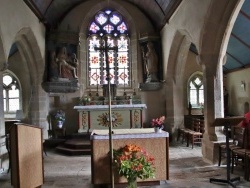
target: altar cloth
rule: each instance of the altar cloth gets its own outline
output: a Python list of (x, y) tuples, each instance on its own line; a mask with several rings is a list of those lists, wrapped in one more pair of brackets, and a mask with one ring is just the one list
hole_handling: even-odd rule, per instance
[[(109, 105), (87, 105), (85, 106), (74, 106), (74, 110), (75, 109), (79, 111), (92, 111), (105, 110), (109, 109)], [(121, 109), (119, 110), (124, 109), (142, 109), (147, 108), (146, 104), (123, 104), (121, 105), (111, 105), (111, 109)]]
[[(112, 139), (119, 139), (138, 138), (154, 138), (169, 137), (169, 133), (164, 131), (163, 131), (160, 133), (155, 133), (154, 128), (143, 128), (137, 129), (139, 128), (135, 128), (133, 129), (113, 129), (112, 132)], [(100, 130), (94, 129), (96, 130), (93, 130), (90, 138), (91, 140), (102, 139), (109, 139), (109, 130)]]

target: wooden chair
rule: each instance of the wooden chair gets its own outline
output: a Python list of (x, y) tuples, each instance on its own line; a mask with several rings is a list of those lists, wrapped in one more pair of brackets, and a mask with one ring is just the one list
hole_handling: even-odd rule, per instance
[(184, 125), (185, 127), (183, 128), (179, 128), (178, 131), (177, 140), (178, 142), (181, 138), (182, 145), (183, 144), (185, 140), (186, 141), (188, 146), (188, 135), (190, 131), (192, 131), (193, 118), (195, 117), (189, 116), (186, 117), (184, 117)]
[[(233, 133), (232, 131), (233, 139), (233, 143), (229, 145), (229, 148), (232, 153), (232, 150), (236, 149), (240, 149), (244, 147), (244, 142), (245, 128), (240, 127), (238, 126), (234, 126), (232, 129)], [(222, 157), (226, 158), (226, 144), (221, 144), (219, 147), (219, 155), (218, 166), (222, 165), (221, 164)]]
[[(197, 118), (193, 120), (193, 130), (188, 132), (188, 137), (187, 142), (189, 142), (190, 141), (192, 145), (192, 149), (194, 145), (195, 144), (201, 145), (202, 144), (202, 140), (204, 131), (204, 120), (202, 119)], [(189, 146), (189, 144), (186, 145)]]
[(235, 165), (239, 165), (239, 161), (241, 158), (241, 163), (244, 169), (244, 178), (249, 181), (249, 171), (250, 167), (249, 163), (250, 157), (250, 127), (249, 127), (247, 128), (246, 128), (244, 132), (245, 132), (243, 140), (244, 140), (244, 143), (243, 148), (237, 148), (232, 150), (232, 166), (231, 171), (233, 174), (234, 167)]
[(177, 136), (177, 140), (178, 142), (180, 138), (183, 138), (183, 133), (185, 128), (180, 128), (179, 127)]
[(193, 131), (187, 128), (182, 128), (178, 130), (178, 135), (177, 140), (178, 142), (181, 137), (181, 141), (183, 145), (184, 141), (186, 141), (187, 145), (187, 148), (189, 146), (188, 142), (189, 144), (189, 133)]

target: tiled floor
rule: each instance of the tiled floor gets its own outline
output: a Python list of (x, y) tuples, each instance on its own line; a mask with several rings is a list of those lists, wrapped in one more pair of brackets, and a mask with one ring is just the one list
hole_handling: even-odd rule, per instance
[[(155, 186), (143, 186), (143, 187), (166, 188), (164, 187), (175, 188), (221, 188), (232, 187), (227, 184), (210, 183), (209, 181), (212, 177), (220, 179), (226, 179), (226, 166), (224, 165), (220, 167), (216, 165), (211, 165), (203, 161), (201, 153), (201, 148), (197, 146), (193, 149), (190, 147), (188, 148), (183, 145), (176, 146), (170, 146), (170, 180), (164, 181), (161, 182), (161, 185)], [(91, 185), (91, 175), (90, 156), (67, 156), (55, 153), (53, 149), (47, 152), (48, 156), (44, 156), (44, 162), (45, 180), (43, 188), (93, 188), (93, 185)], [(231, 174), (231, 177), (241, 176), (241, 179), (237, 186), (239, 188), (250, 188), (250, 182), (246, 182), (243, 178), (243, 170), (236, 167), (234, 174)], [(0, 188), (11, 188), (10, 178), (10, 174), (4, 173), (0, 174)]]

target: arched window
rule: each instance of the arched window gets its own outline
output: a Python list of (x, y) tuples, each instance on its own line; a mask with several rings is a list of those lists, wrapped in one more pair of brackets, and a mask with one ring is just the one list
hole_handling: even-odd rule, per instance
[(191, 104), (193, 108), (202, 108), (204, 103), (204, 93), (203, 78), (202, 73), (199, 72), (194, 74), (190, 77), (188, 84), (188, 97), (189, 101)]
[[(15, 116), (16, 110), (21, 110), (21, 104), (20, 89), (20, 85), (16, 77), (12, 73), (8, 72), (7, 72), (3, 74), (3, 90), (4, 108), (4, 113), (7, 114), (14, 114)], [(14, 115), (13, 118), (15, 117)]]
[(107, 39), (107, 45), (110, 47), (118, 46), (118, 51), (110, 51), (108, 52), (110, 72), (110, 83), (119, 86), (127, 87), (130, 86), (131, 75), (130, 72), (131, 66), (129, 62), (129, 46), (128, 27), (123, 18), (118, 12), (109, 10), (105, 10), (97, 13), (91, 22), (88, 29), (88, 35), (89, 33), (88, 42), (88, 85), (100, 85), (107, 84), (106, 75), (106, 62), (105, 53), (102, 51), (95, 50), (95, 47), (101, 47), (104, 43), (106, 37)]

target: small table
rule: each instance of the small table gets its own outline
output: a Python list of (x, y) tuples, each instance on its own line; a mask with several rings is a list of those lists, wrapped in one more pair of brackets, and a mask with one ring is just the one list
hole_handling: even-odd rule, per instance
[(66, 128), (55, 128), (54, 130), (54, 134), (55, 138), (65, 137), (66, 133)]

